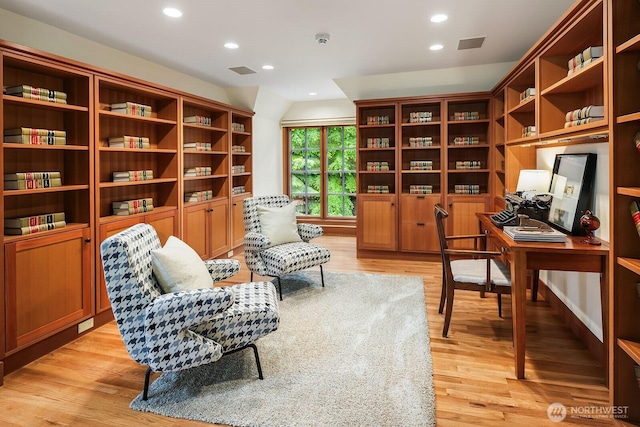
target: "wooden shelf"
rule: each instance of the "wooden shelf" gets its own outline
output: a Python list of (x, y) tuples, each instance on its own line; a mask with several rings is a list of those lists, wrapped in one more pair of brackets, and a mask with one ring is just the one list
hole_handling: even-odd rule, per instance
[(640, 275), (640, 260), (632, 258), (620, 257), (618, 257), (617, 261), (619, 265), (620, 265), (635, 273), (636, 274)]
[(634, 37), (618, 46), (616, 49), (616, 54), (620, 54), (622, 53), (629, 52), (640, 51), (640, 34), (639, 34)]
[(159, 124), (174, 125), (178, 124), (176, 120), (171, 120), (159, 118), (139, 116), (135, 115), (122, 113), (114, 112), (107, 110), (101, 110), (100, 113), (101, 116), (110, 117), (127, 120), (145, 122)]
[(617, 194), (625, 196), (638, 197), (640, 198), (640, 187), (631, 187), (633, 188), (627, 187), (619, 187), (615, 190)]
[(619, 347), (633, 359), (636, 364), (640, 364), (640, 343), (622, 339), (618, 338), (617, 342)]
[(586, 67), (577, 71), (545, 89), (541, 91), (541, 96), (544, 96), (556, 94), (563, 94), (584, 91), (598, 85), (602, 85), (602, 77), (604, 62), (604, 56), (596, 60)]
[(2, 95), (3, 102), (7, 105), (16, 105), (39, 109), (47, 109), (57, 111), (82, 112), (87, 112), (90, 110), (86, 107), (70, 104), (64, 104), (46, 101), (22, 98), (4, 94), (6, 95)]

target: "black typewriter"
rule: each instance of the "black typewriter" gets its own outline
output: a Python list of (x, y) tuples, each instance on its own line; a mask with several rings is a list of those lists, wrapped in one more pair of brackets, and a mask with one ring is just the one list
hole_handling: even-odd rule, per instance
[(518, 216), (513, 210), (506, 209), (495, 214), (490, 216), (491, 221), (498, 227), (502, 228), (504, 226), (514, 226), (519, 225), (519, 220)]

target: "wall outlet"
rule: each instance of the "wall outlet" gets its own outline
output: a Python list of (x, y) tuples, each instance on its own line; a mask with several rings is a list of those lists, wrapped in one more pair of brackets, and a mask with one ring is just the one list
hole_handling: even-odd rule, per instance
[(78, 334), (80, 334), (94, 327), (94, 318), (90, 318), (78, 324)]
[(232, 257), (234, 254), (233, 250), (229, 251), (228, 251), (227, 255), (228, 257)]

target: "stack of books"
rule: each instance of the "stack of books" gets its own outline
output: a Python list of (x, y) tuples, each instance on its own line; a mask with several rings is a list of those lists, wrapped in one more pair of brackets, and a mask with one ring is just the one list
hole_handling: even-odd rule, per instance
[(61, 175), (59, 171), (51, 171), (47, 172), (19, 172), (7, 174), (4, 174), (4, 190), (19, 190), (45, 188), (59, 187), (62, 186)]
[(367, 148), (389, 148), (390, 146), (390, 141), (388, 137), (377, 137), (375, 138), (367, 138)]
[(634, 364), (634, 370), (637, 383), (639, 390), (640, 388), (640, 365), (636, 364)]
[(480, 186), (475, 184), (459, 184), (454, 186), (454, 190), (455, 194), (480, 194)]
[(143, 198), (141, 199), (137, 199), (115, 202), (112, 203), (113, 215), (129, 215), (141, 213), (148, 212), (153, 210), (153, 198)]
[(185, 168), (184, 171), (184, 177), (185, 177), (208, 176), (212, 174), (212, 168), (209, 166), (200, 166), (202, 167), (197, 167)]
[(416, 147), (423, 147), (432, 146), (433, 144), (433, 138), (429, 136), (427, 137), (409, 137), (409, 147), (415, 148)]
[(62, 228), (66, 226), (65, 217), (65, 212), (57, 212), (46, 214), (15, 218), (9, 218), (4, 220), (4, 235), (26, 235), (54, 229)]
[(370, 171), (389, 171), (389, 163), (386, 161), (369, 161), (371, 162), (367, 162), (367, 170)]
[(231, 128), (232, 126), (232, 131), (240, 132), (244, 132), (245, 131), (245, 127), (244, 124), (240, 123), (237, 123), (233, 122)]
[(232, 165), (231, 170), (232, 174), (238, 174), (245, 173), (245, 166), (243, 165)]
[(387, 185), (368, 185), (367, 188), (367, 193), (378, 194), (385, 194), (389, 193), (389, 186)]
[(478, 136), (455, 136), (453, 140), (453, 144), (457, 146), (464, 145), (478, 145), (480, 140)]
[(522, 137), (526, 137), (535, 136), (536, 134), (536, 129), (535, 125), (529, 125), (531, 126), (527, 126), (523, 127), (522, 132)]
[(237, 153), (242, 153), (246, 152), (246, 150), (244, 146), (240, 145), (232, 145), (232, 152)]
[(453, 115), (452, 120), (456, 121), (471, 120), (479, 120), (480, 116), (478, 111), (466, 111), (464, 112), (454, 112)]
[(527, 88), (526, 90), (521, 93), (520, 92), (519, 102), (522, 102), (534, 96), (535, 96), (535, 88), (531, 87), (532, 88)]
[(390, 124), (389, 116), (368, 116), (367, 119), (367, 125), (383, 125)]
[(577, 126), (601, 120), (604, 118), (604, 106), (600, 105), (590, 105), (578, 109), (567, 112), (565, 117), (565, 121), (564, 128)]
[(456, 170), (466, 170), (481, 169), (481, 161), (477, 160), (472, 160), (470, 161), (457, 161), (455, 162), (455, 166)]
[(535, 227), (505, 226), (503, 228), (504, 234), (517, 242), (525, 242), (529, 241), (536, 242), (555, 242), (562, 243), (566, 241), (566, 234), (550, 228), (546, 229), (542, 229)]
[(424, 112), (410, 112), (409, 119), (409, 123), (420, 123), (431, 122), (433, 113), (428, 111)]
[(114, 148), (127, 148), (142, 149), (146, 149), (150, 148), (150, 141), (148, 137), (129, 136), (109, 137), (108, 142), (108, 146)]
[(183, 143), (183, 149), (186, 150), (207, 151), (212, 151), (212, 144), (209, 142), (187, 142)]
[(603, 56), (603, 46), (591, 46), (576, 55), (568, 61), (568, 77), (577, 71), (578, 71), (597, 59)]
[(112, 182), (127, 182), (136, 181), (153, 180), (153, 170), (148, 170), (126, 171), (116, 171), (112, 173)]
[(4, 143), (14, 143), (38, 145), (66, 145), (66, 131), (62, 130), (54, 130), (23, 127), (19, 128), (4, 129)]
[(183, 118), (183, 122), (185, 123), (202, 125), (203, 126), (209, 126), (209, 128), (212, 124), (212, 120), (211, 117), (199, 116), (200, 115), (196, 115), (192, 116), (187, 116)]
[(241, 185), (242, 186), (234, 186), (232, 189), (232, 194), (234, 195), (241, 194), (245, 192), (245, 186)]
[(432, 170), (433, 168), (433, 164), (432, 160), (411, 160), (410, 163), (410, 170)]
[(15, 86), (3, 87), (3, 93), (8, 95), (30, 99), (66, 104), (67, 102), (67, 95), (65, 92), (36, 87), (29, 85), (19, 85)]
[(125, 102), (121, 103), (115, 103), (110, 105), (110, 110), (113, 112), (122, 113), (130, 115), (140, 116), (145, 117), (151, 117), (152, 113), (152, 108), (151, 106), (133, 102)]
[(409, 186), (410, 194), (432, 194), (433, 189), (432, 185), (411, 185)]
[(184, 202), (196, 202), (210, 200), (213, 198), (213, 190), (201, 190), (203, 191), (186, 192), (184, 195)]
[(639, 235), (640, 235), (640, 201), (636, 200), (635, 200), (630, 203), (630, 210), (633, 222)]

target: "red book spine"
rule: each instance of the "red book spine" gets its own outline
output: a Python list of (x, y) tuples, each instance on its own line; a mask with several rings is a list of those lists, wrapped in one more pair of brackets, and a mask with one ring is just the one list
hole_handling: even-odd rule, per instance
[(630, 205), (630, 209), (633, 221), (637, 230), (639, 235), (640, 235), (640, 203), (637, 201), (632, 201)]

